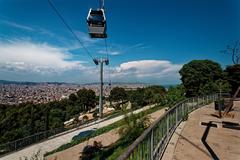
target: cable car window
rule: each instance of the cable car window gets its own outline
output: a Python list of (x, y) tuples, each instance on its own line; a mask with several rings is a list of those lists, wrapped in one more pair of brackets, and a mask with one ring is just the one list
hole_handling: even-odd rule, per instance
[(89, 20), (89, 21), (96, 22), (100, 22), (104, 21), (104, 17), (100, 15), (90, 15)]

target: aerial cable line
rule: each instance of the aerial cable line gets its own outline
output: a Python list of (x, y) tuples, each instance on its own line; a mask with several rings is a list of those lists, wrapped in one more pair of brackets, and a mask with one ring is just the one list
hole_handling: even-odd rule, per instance
[(104, 6), (104, 0), (100, 0), (100, 7), (101, 9), (105, 9)]
[(107, 58), (108, 60), (109, 56), (108, 49), (107, 40), (105, 38), (105, 46)]
[(70, 26), (68, 24), (60, 13), (51, 1), (52, 0), (48, 0), (49, 5), (50, 5), (57, 15), (61, 20), (66, 27), (72, 34), (74, 37), (79, 43), (88, 55), (89, 57), (90, 55), (91, 59), (94, 59), (90, 52), (88, 50), (84, 45), (83, 43), (74, 32)]
[[(111, 79), (110, 75), (111, 73), (110, 68), (110, 64), (109, 62), (108, 69), (108, 82), (109, 84), (107, 85), (111, 86)], [(105, 45), (106, 51), (107, 59), (109, 59), (109, 51), (107, 41), (105, 38)]]

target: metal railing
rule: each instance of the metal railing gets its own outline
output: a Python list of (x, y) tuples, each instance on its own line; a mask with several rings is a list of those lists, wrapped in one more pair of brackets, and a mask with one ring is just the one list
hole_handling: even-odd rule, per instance
[(116, 160), (158, 160), (162, 158), (163, 154), (168, 143), (172, 135), (177, 127), (181, 122), (182, 121), (187, 118), (188, 114), (189, 113), (198, 108), (217, 100), (218, 96), (218, 94), (213, 94), (215, 95), (210, 95), (206, 96), (190, 98), (183, 101), (177, 104), (166, 112), (158, 119), (146, 130), (145, 130), (141, 136), (137, 138), (133, 144), (128, 147), (128, 149)]

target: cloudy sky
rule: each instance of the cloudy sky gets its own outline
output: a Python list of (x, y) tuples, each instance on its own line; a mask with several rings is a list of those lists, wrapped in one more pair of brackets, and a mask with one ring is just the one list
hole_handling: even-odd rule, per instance
[[(110, 65), (106, 67), (104, 73), (105, 81), (122, 82), (140, 82), (162, 84), (173, 84), (180, 83), (178, 72), (182, 65), (194, 59), (210, 59), (218, 62), (224, 67), (232, 62), (228, 55), (220, 53), (227, 45), (232, 43), (240, 37), (240, 1), (238, 0), (166, 0), (127, 0), (115, 1), (105, 0), (108, 28), (108, 36), (107, 43), (110, 61)], [(84, 83), (97, 82), (99, 77), (99, 68), (92, 61), (83, 48), (74, 38), (62, 23), (53, 11), (46, 0), (37, 1), (27, 0), (0, 0), (0, 79), (4, 80), (25, 81), (52, 81), (63, 82)], [(55, 5), (76, 34), (93, 57), (106, 57), (105, 40), (94, 40), (89, 38), (86, 23), (86, 18), (89, 8), (96, 8), (99, 4), (97, 0), (51, 0)]]

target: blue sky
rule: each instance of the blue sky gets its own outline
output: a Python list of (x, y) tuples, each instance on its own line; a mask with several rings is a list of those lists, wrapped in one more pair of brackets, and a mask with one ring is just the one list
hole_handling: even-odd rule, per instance
[[(142, 82), (164, 84), (180, 83), (178, 72), (182, 65), (194, 59), (210, 59), (219, 62), (223, 67), (232, 63), (229, 55), (223, 54), (219, 51), (225, 49), (226, 45), (232, 43), (240, 37), (240, 0), (234, 0), (130, 0), (115, 1), (105, 0), (106, 13), (108, 26), (108, 33), (109, 37), (107, 41), (109, 49), (110, 59), (110, 66), (105, 69), (105, 80), (109, 81), (109, 72), (111, 81), (132, 82)], [(47, 0), (36, 1), (28, 0), (0, 0), (0, 79), (23, 81), (59, 81), (79, 83), (86, 83), (98, 81), (98, 68), (94, 65), (89, 57), (62, 23), (47, 3)], [(89, 8), (97, 8), (99, 3), (97, 0), (52, 0), (52, 1), (75, 32), (94, 57), (100, 57), (105, 56), (104, 40), (94, 40), (90, 39), (87, 33), (86, 18)]]

